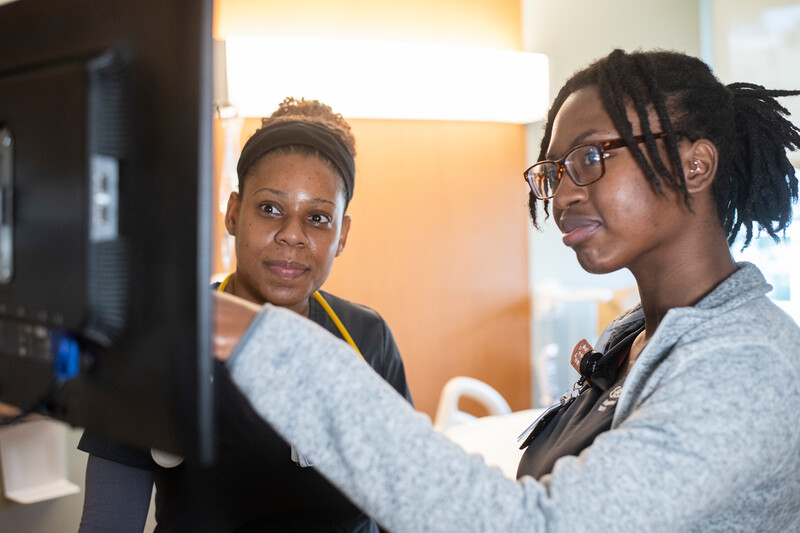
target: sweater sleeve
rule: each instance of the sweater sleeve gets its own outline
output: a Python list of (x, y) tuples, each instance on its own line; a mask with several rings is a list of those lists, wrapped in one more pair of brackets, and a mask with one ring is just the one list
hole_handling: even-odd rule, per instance
[(470, 456), (445, 436), (434, 431), (428, 417), (413, 410), (406, 400), (359, 358), (353, 358), (350, 347), (315, 324), (284, 310), (267, 305), (251, 325), (228, 364), (233, 379), (253, 405), (254, 409), (310, 459), (316, 468), (369, 515), (390, 531), (511, 531), (531, 527), (529, 509), (535, 508), (536, 498), (544, 492), (533, 482), (527, 491), (522, 485), (506, 478), (499, 468), (487, 468), (480, 456)]
[[(736, 493), (753, 486), (752, 474), (760, 468), (747, 455), (753, 446), (784, 442), (769, 457), (759, 456), (760, 465), (777, 459), (770, 472), (781, 472), (780, 454), (796, 451), (797, 429), (784, 427), (782, 435), (766, 436), (774, 419), (790, 416), (797, 403), (776, 401), (787, 387), (796, 392), (790, 375), (767, 384), (759, 374), (781, 376), (780, 370), (764, 359), (751, 369), (755, 379), (764, 384), (757, 405), (746, 406), (759, 416), (735, 419), (725, 409), (742, 409), (741, 401), (728, 404), (739, 392), (717, 387), (711, 405), (697, 399), (708, 379), (677, 379), (656, 389), (625, 423), (601, 436), (578, 457), (563, 457), (541, 483), (527, 477), (517, 482), (505, 478), (499, 468), (487, 467), (480, 456), (470, 455), (433, 429), (427, 417), (414, 411), (402, 397), (351, 353), (348, 346), (313, 324), (287, 311), (267, 306), (253, 322), (228, 365), (233, 378), (258, 413), (314, 463), (316, 468), (384, 527), (394, 532), (445, 531), (571, 531), (587, 529), (623, 531), (688, 531), (709, 513), (736, 501)], [(768, 418), (761, 408), (771, 406)], [(727, 446), (734, 435), (735, 447)], [(703, 430), (709, 420), (717, 422)]]

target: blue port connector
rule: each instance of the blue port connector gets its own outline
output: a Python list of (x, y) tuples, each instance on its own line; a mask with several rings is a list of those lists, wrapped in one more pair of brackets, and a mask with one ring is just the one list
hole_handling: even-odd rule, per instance
[(80, 350), (77, 342), (75, 339), (64, 333), (56, 331), (51, 331), (51, 342), (55, 374), (58, 380), (63, 381), (69, 380), (78, 374), (80, 365)]

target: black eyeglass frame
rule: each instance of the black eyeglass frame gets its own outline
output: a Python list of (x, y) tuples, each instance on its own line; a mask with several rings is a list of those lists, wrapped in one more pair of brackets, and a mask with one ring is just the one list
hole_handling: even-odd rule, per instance
[[(523, 176), (535, 197), (540, 200), (548, 200), (554, 198), (556, 187), (551, 195), (544, 197), (537, 192), (538, 187), (534, 185), (534, 179), (529, 178), (529, 173), (536, 167), (543, 164), (554, 164), (558, 170), (558, 182), (560, 183), (565, 172), (574, 184), (581, 187), (589, 185), (598, 181), (605, 175), (605, 159), (608, 155), (608, 151), (629, 145), (623, 137), (609, 140), (591, 143), (584, 143), (576, 146), (567, 152), (563, 158), (556, 160), (547, 160), (539, 161), (530, 166), (523, 172)], [(583, 183), (579, 183), (564, 162), (576, 151), (587, 146), (592, 146), (598, 149), (600, 153), (600, 162), (601, 166), (599, 176), (593, 180)], [(637, 135), (632, 138), (637, 144), (646, 141), (646, 135)], [(652, 134), (654, 139), (662, 138), (667, 136), (666, 131)]]

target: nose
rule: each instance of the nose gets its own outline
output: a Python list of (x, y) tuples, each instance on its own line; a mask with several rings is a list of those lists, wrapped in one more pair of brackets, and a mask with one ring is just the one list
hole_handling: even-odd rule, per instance
[(275, 240), (279, 243), (291, 246), (306, 246), (309, 242), (305, 230), (304, 221), (299, 217), (285, 217), (275, 236)]
[(563, 211), (572, 205), (579, 202), (586, 197), (586, 187), (577, 186), (570, 177), (566, 168), (563, 168), (561, 178), (552, 200), (555, 208)]

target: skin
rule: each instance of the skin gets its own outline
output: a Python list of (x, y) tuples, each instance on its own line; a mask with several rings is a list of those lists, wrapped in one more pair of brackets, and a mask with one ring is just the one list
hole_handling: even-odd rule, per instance
[(260, 312), (261, 307), (253, 303), (228, 293), (215, 291), (213, 294), (215, 314), (215, 332), (212, 349), (214, 357), (221, 361), (227, 361), (238, 343), (255, 317)]
[(345, 215), (346, 199), (342, 180), (327, 162), (315, 156), (271, 153), (259, 160), (249, 172), (242, 191), (232, 193), (229, 199), (225, 220), (227, 231), (236, 238), (237, 268), (225, 291), (258, 305), (268, 302), (291, 310), (308, 318), (309, 298), (327, 279), (335, 258), (343, 252), (350, 226), (350, 217)]
[[(722, 227), (717, 217), (710, 186), (717, 168), (718, 151), (711, 141), (702, 139), (694, 142), (681, 141), (679, 151), (690, 196), (690, 209), (679, 192), (662, 181), (663, 195), (656, 191), (627, 148), (613, 149), (605, 161), (605, 174), (599, 181), (583, 187), (576, 186), (568, 177), (562, 180), (553, 199), (553, 214), (565, 244), (573, 249), (581, 266), (590, 273), (609, 273), (627, 267), (636, 279), (645, 317), (645, 330), (634, 342), (629, 359), (629, 366), (648, 342), (669, 308), (693, 305), (736, 270)], [(604, 109), (596, 87), (586, 87), (575, 92), (567, 98), (555, 118), (547, 159), (561, 158), (573, 147), (582, 143), (614, 139), (621, 137)], [(638, 116), (629, 108), (628, 115), (636, 136), (641, 133)], [(658, 118), (651, 113), (650, 124), (659, 124)]]

